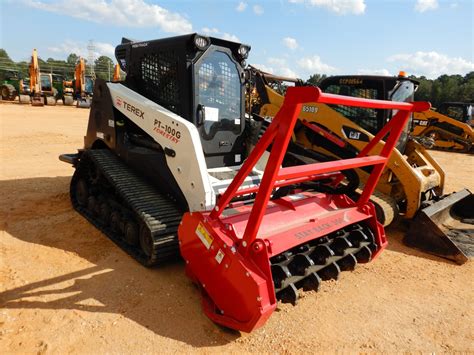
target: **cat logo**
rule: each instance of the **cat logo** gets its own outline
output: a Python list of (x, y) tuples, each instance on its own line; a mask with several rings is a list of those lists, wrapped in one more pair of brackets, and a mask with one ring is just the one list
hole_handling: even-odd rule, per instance
[(352, 131), (350, 131), (349, 134), (349, 138), (352, 139), (359, 140), (360, 138), (360, 132)]

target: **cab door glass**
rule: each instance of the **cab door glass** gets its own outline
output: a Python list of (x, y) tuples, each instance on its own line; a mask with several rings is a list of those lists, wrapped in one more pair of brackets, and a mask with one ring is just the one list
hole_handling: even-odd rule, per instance
[(237, 134), (240, 133), (242, 109), (241, 82), (240, 75), (236, 65), (226, 53), (218, 51), (213, 51), (204, 58), (198, 66), (196, 78), (198, 105), (198, 114), (201, 118), (198, 117), (198, 123), (203, 125), (205, 139), (211, 139), (219, 130), (233, 131)]

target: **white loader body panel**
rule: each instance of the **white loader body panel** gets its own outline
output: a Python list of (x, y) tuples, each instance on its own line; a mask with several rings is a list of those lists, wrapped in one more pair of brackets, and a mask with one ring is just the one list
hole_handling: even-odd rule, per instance
[(207, 168), (199, 134), (197, 128), (190, 122), (119, 83), (106, 83), (111, 94), (114, 107), (129, 118), (133, 122), (142, 129), (159, 144), (164, 148), (172, 149), (175, 153), (174, 157), (165, 154), (168, 166), (185, 197), (188, 203), (190, 211), (199, 211), (212, 209), (215, 204), (215, 195), (207, 172)]

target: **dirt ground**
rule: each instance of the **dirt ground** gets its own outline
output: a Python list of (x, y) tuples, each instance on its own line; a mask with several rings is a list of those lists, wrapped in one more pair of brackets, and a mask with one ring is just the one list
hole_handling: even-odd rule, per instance
[[(400, 242), (405, 228), (403, 224), (387, 230), (390, 245), (375, 262), (357, 267), (355, 271), (343, 273), (338, 282), (324, 282), (319, 293), (307, 292), (296, 306), (281, 305), (264, 327), (250, 334), (225, 330), (211, 323), (201, 311), (200, 296), (197, 290), (185, 276), (183, 264), (179, 262), (160, 268), (146, 269), (130, 258), (72, 209), (68, 196), (69, 182), (74, 169), (57, 159), (60, 153), (73, 152), (82, 145), (89, 111), (72, 107), (34, 107), (0, 103), (1, 141), (0, 164), (0, 353), (76, 353), (239, 352), (393, 352), (412, 351), (435, 352), (474, 352), (474, 266), (473, 262), (460, 266), (407, 248)], [(474, 156), (451, 153), (433, 152), (447, 172), (447, 191), (468, 187), (474, 191)]]

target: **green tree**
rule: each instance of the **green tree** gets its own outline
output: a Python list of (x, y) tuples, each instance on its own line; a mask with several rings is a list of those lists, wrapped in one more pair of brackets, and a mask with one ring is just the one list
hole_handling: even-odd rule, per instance
[(318, 86), (327, 76), (326, 74), (314, 74), (310, 76), (311, 77), (307, 80), (307, 84), (308, 83), (312, 85)]
[(70, 53), (67, 58), (66, 62), (70, 65), (75, 66), (78, 60), (79, 60), (79, 56), (74, 53)]
[(113, 74), (114, 65), (112, 59), (107, 56), (101, 56), (95, 60), (95, 72), (97, 77), (106, 80), (112, 80)]

